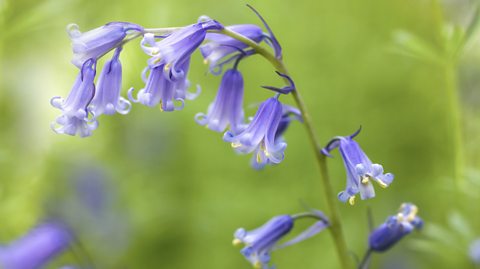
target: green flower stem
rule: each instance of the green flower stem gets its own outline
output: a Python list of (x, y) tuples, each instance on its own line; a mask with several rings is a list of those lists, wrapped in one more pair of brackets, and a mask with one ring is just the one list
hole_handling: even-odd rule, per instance
[(447, 50), (449, 40), (443, 35), (445, 23), (441, 3), (437, 0), (432, 0), (431, 4), (432, 8), (434, 24), (436, 28), (436, 41), (440, 46), (443, 58), (442, 66), (444, 78), (445, 87), (448, 109), (447, 107), (448, 118), (451, 130), (454, 159), (454, 178), (457, 188), (459, 188), (465, 176), (464, 143), (463, 139), (462, 112), (460, 102), (457, 75), (457, 69), (459, 53), (452, 53)]
[[(335, 243), (336, 249), (341, 266), (344, 269), (351, 268), (351, 261), (346, 242), (342, 228), (336, 195), (333, 190), (327, 169), (326, 158), (321, 152), (321, 147), (314, 130), (311, 119), (302, 97), (298, 90), (294, 90), (292, 94), (295, 101), (302, 114), (304, 125), (307, 131), (310, 142), (314, 151), (318, 167), (319, 168), (329, 215), (330, 219), (330, 228), (329, 230)], [(281, 59), (277, 59), (272, 53), (249, 38), (227, 29), (224, 29), (218, 32), (231, 37), (248, 45), (272, 64), (277, 71), (288, 76), (289, 72)]]
[(372, 256), (373, 251), (369, 248), (364, 255), (364, 256), (358, 267), (358, 269), (368, 269), (370, 264), (371, 254)]
[(161, 35), (169, 34), (175, 31), (184, 28), (182, 27), (167, 27), (165, 28), (148, 28), (144, 29), (145, 34), (146, 33), (149, 33)]
[(118, 43), (115, 47), (108, 51), (107, 51), (96, 58), (99, 59), (104, 56), (111, 51), (116, 49), (122, 47), (129, 42), (143, 35), (141, 34), (143, 33), (137, 32), (129, 36), (122, 41)]
[(464, 167), (465, 163), (464, 156), (464, 147), (462, 121), (460, 102), (459, 97), (459, 93), (457, 87), (457, 72), (456, 65), (451, 63), (449, 64), (447, 63), (444, 68), (446, 95), (448, 103), (448, 107), (450, 122), (452, 130), (452, 137), (454, 149), (454, 173), (457, 186), (460, 185), (463, 180), (465, 174)]
[(296, 220), (301, 219), (307, 218), (311, 218), (323, 221), (323, 222), (328, 223), (328, 220), (324, 218), (323, 217), (318, 215), (311, 212), (302, 212), (304, 213), (300, 213), (292, 215), (291, 217)]

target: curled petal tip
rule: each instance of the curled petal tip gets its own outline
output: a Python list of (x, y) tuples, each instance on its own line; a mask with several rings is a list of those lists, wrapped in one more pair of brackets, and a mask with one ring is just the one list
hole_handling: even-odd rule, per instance
[(353, 133), (353, 134), (348, 137), (352, 139), (354, 138), (361, 132), (362, 128), (361, 124), (359, 128), (359, 129)]
[(127, 92), (128, 99), (133, 102), (136, 103), (140, 102), (139, 101), (139, 100), (134, 98), (133, 95), (134, 87), (131, 87)]
[(329, 152), (338, 147), (340, 143), (339, 142), (339, 138), (333, 138), (321, 151), (321, 153), (329, 157), (332, 157)]
[(201, 15), (201, 17), (200, 15), (197, 22), (200, 23), (212, 20), (209, 16), (205, 15)]
[(226, 132), (225, 132), (223, 136), (223, 140), (226, 142), (232, 142), (232, 137), (233, 139), (234, 135), (232, 132), (228, 131)]
[(177, 102), (177, 104), (174, 104), (174, 110), (182, 110), (184, 108), (185, 102), (183, 98), (179, 98), (175, 99)]
[(189, 100), (193, 100), (195, 99), (201, 94), (202, 90), (200, 85), (198, 83), (196, 86), (196, 92), (192, 92), (186, 91), (186, 99)]
[(326, 156), (332, 158), (333, 158), (333, 155), (330, 154), (326, 149), (327, 148), (323, 148), (322, 150), (321, 148), (321, 153)]
[(63, 98), (59, 96), (54, 96), (56, 97), (52, 97), (50, 101), (51, 106), (53, 106), (55, 108), (61, 109), (63, 102)]

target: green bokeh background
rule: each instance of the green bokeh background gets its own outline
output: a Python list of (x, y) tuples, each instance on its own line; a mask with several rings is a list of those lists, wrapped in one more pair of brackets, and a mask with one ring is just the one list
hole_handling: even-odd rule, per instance
[[(45, 203), (69, 194), (68, 181), (80, 171), (102, 169), (116, 198), (114, 209), (128, 228), (122, 231), (125, 247), (116, 246), (115, 230), (103, 238), (101, 244), (85, 232), (78, 237), (99, 268), (251, 268), (237, 249), (231, 246), (232, 234), (239, 227), (250, 229), (260, 225), (274, 215), (304, 211), (303, 204), (322, 209), (326, 208), (319, 175), (305, 131), (300, 123), (293, 123), (285, 136), (288, 143), (285, 160), (280, 165), (258, 172), (249, 167), (249, 156), (237, 156), (219, 134), (197, 125), (192, 118), (197, 112), (204, 112), (215, 95), (220, 79), (208, 74), (199, 54), (195, 54), (189, 78), (192, 83), (202, 85), (203, 91), (198, 99), (186, 102), (185, 110), (169, 113), (135, 104), (129, 115), (101, 116), (99, 127), (91, 138), (81, 138), (55, 134), (48, 126), (60, 112), (50, 106), (49, 99), (54, 95), (67, 96), (78, 70), (70, 62), (72, 50), (64, 26), (75, 21), (84, 32), (111, 21), (131, 21), (147, 27), (183, 26), (192, 23), (201, 15), (206, 14), (225, 24), (260, 23), (243, 1), (232, 0), (216, 1), (164, 0), (158, 1), (0, 0), (0, 242), (8, 242), (22, 235), (45, 216)], [(480, 43), (476, 42), (465, 51), (459, 63), (458, 84), (462, 112), (468, 174), (460, 185), (471, 192), (458, 191), (453, 178), (453, 127), (451, 123), (444, 69), (438, 65), (392, 53), (393, 33), (403, 28), (435, 47), (443, 46), (435, 38), (439, 23), (430, 0), (257, 1), (247, 2), (256, 7), (268, 21), (284, 48), (284, 59), (310, 110), (320, 140), (325, 144), (333, 136), (351, 134), (361, 125), (364, 129), (357, 140), (373, 161), (381, 164), (396, 176), (394, 183), (386, 190), (377, 189), (377, 197), (369, 201), (360, 201), (354, 206), (339, 204), (349, 247), (359, 256), (365, 251), (368, 232), (366, 213), (367, 204), (371, 207), (377, 225), (406, 201), (416, 203), (426, 224), (425, 232), (411, 236), (387, 253), (374, 256), (373, 268), (468, 268), (467, 243), (480, 234), (478, 198), (479, 132)], [(332, 240), (326, 232), (303, 243), (274, 253), (273, 260), (278, 268), (338, 268)], [(270, 66), (261, 57), (251, 57), (239, 66), (245, 77), (246, 115), (254, 115), (256, 104), (273, 95), (261, 89), (259, 85), (282, 85)], [(147, 59), (135, 41), (127, 46), (121, 57), (124, 68), (123, 88), (143, 88), (140, 76)], [(444, 2), (442, 22), (464, 25), (473, 12), (472, 3), (465, 1)], [(339, 154), (328, 163), (335, 191), (344, 189), (345, 174)], [(70, 251), (51, 266), (78, 263)], [(292, 104), (291, 97), (282, 97), (283, 101)]]

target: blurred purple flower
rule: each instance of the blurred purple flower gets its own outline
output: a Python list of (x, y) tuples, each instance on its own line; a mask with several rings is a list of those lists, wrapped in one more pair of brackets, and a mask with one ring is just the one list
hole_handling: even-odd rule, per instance
[(48, 221), (31, 230), (28, 234), (7, 246), (0, 246), (0, 268), (5, 269), (35, 269), (42, 268), (67, 249), (73, 240), (71, 233), (68, 227), (62, 223), (57, 221)]
[[(76, 158), (75, 167), (69, 170), (69, 181), (65, 188), (58, 189), (61, 192), (47, 200), (46, 214), (60, 220), (73, 231), (75, 238), (75, 249), (82, 250), (77, 260), (83, 266), (80, 268), (93, 268), (94, 261), (102, 260), (102, 267), (112, 267), (124, 254), (129, 245), (130, 231), (130, 224), (128, 215), (119, 204), (117, 198), (114, 186), (109, 182), (108, 169), (91, 161), (83, 161)], [(89, 245), (85, 250), (82, 245)]]
[(75, 82), (73, 87), (66, 100), (64, 100), (58, 96), (51, 98), (51, 105), (56, 108), (62, 110), (62, 114), (51, 125), (52, 129), (57, 133), (61, 134), (76, 135), (77, 133), (82, 137), (90, 136), (93, 130), (97, 128), (98, 124), (95, 118), (89, 119), (88, 116), (89, 112), (87, 108), (95, 94), (94, 78), (96, 73), (95, 68), (96, 62), (92, 59), (88, 59), (84, 64)]
[(122, 48), (120, 47), (116, 49), (116, 50), (111, 60), (106, 62), (98, 79), (97, 88), (93, 99), (90, 104), (90, 109), (93, 114), (96, 117), (102, 114), (106, 114), (110, 115), (115, 113), (126, 114), (131, 110), (131, 103), (120, 96), (122, 80), (122, 66), (119, 57)]
[(406, 235), (410, 233), (415, 229), (420, 229), (423, 225), (423, 221), (417, 216), (418, 208), (413, 204), (409, 203), (405, 203), (401, 205), (401, 206), (397, 215), (389, 217), (386, 222), (381, 225), (372, 232), (369, 237), (369, 246), (371, 250), (378, 252), (382, 252), (387, 250), (397, 243), (401, 239)]
[(244, 114), (242, 105), (243, 105), (244, 84), (242, 75), (237, 69), (232, 69), (225, 72), (218, 90), (215, 100), (209, 105), (207, 114), (199, 113), (194, 117), (199, 125), (205, 125), (210, 129), (219, 132), (223, 132), (229, 124), (231, 130), (235, 134), (243, 129), (243, 124)]
[(379, 164), (373, 164), (360, 147), (353, 139), (360, 131), (360, 129), (350, 136), (343, 137), (339, 136), (332, 139), (325, 148), (321, 149), (323, 154), (331, 157), (330, 151), (338, 147), (344, 162), (344, 164), (347, 174), (347, 185), (345, 190), (339, 193), (338, 198), (343, 202), (348, 202), (353, 206), (355, 199), (355, 195), (360, 192), (360, 196), (362, 200), (372, 198), (376, 195), (371, 181), (376, 181), (381, 187), (385, 188), (390, 185), (394, 178), (393, 174), (389, 173), (383, 174), (383, 167)]
[(480, 265), (480, 238), (477, 239), (471, 243), (469, 250), (469, 255), (471, 259), (475, 264)]
[(227, 131), (224, 135), (224, 140), (231, 143), (232, 146), (237, 153), (246, 154), (255, 152), (254, 158), (252, 162), (254, 168), (260, 168), (266, 163), (270, 163), (279, 164), (284, 158), (284, 151), (287, 145), (286, 143), (275, 139), (277, 135), (277, 130), (282, 119), (282, 106), (277, 96), (268, 99), (261, 104), (256, 114), (245, 130), (237, 134)]
[(129, 31), (137, 31), (142, 32), (143, 28), (140, 26), (132, 23), (124, 22), (112, 22), (103, 26), (83, 33), (79, 31), (78, 25), (74, 24), (69, 24), (66, 28), (72, 42), (72, 47), (74, 54), (72, 61), (73, 64), (80, 68), (81, 68), (88, 59), (97, 59), (120, 44), (126, 36)]

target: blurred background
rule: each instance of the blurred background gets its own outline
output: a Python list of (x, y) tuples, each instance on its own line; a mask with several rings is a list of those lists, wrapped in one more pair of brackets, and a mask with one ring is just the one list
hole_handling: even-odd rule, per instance
[[(232, 0), (217, 1), (163, 0), (123, 1), (91, 0), (0, 0), (0, 242), (7, 243), (27, 232), (53, 211), (67, 204), (76, 178), (101, 178), (101, 189), (109, 194), (108, 213), (76, 221), (83, 247), (98, 268), (251, 268), (231, 242), (238, 227), (253, 229), (275, 215), (304, 211), (303, 203), (319, 209), (326, 208), (318, 172), (304, 128), (297, 121), (292, 124), (285, 136), (288, 146), (285, 159), (280, 165), (255, 172), (249, 165), (250, 156), (238, 156), (219, 134), (197, 125), (193, 119), (196, 113), (205, 112), (216, 93), (221, 78), (208, 74), (198, 51), (193, 58), (189, 81), (202, 86), (203, 92), (195, 101), (187, 101), (184, 110), (170, 113), (136, 104), (128, 115), (101, 116), (99, 127), (90, 138), (81, 138), (55, 134), (49, 126), (60, 112), (49, 105), (51, 96), (67, 96), (77, 74), (77, 68), (70, 63), (72, 53), (65, 26), (76, 22), (84, 32), (111, 21), (130, 21), (146, 27), (181, 26), (194, 23), (200, 15), (208, 15), (224, 24), (261, 23), (242, 1)], [(315, 1), (251, 1), (247, 2), (257, 8), (269, 23), (284, 49), (284, 59), (310, 110), (320, 141), (326, 144), (334, 135), (351, 135), (360, 125), (364, 128), (357, 140), (373, 162), (380, 163), (396, 176), (392, 185), (384, 190), (377, 187), (377, 198), (367, 201), (358, 200), (355, 206), (339, 204), (349, 247), (359, 257), (367, 248), (367, 206), (372, 208), (375, 224), (379, 225), (404, 202), (416, 203), (426, 224), (424, 232), (411, 235), (385, 254), (372, 256), (374, 268), (474, 268), (468, 256), (468, 246), (480, 233), (478, 193), (480, 189), (480, 91), (480, 44), (474, 37), (455, 63), (453, 86), (460, 102), (465, 174), (460, 178), (455, 177), (455, 125), (452, 121), (452, 99), (444, 65), (417, 57), (408, 57), (398, 52), (398, 33), (408, 33), (436, 52), (444, 47), (439, 34), (445, 25), (456, 25), (464, 30), (473, 19), (475, 2), (465, 0), (451, 0), (438, 3), (429, 0)], [(325, 232), (301, 244), (273, 253), (273, 263), (279, 268), (337, 268), (338, 264), (331, 237)], [(271, 92), (261, 90), (260, 85), (282, 85), (269, 64), (259, 57), (250, 57), (239, 66), (245, 77), (245, 107), (247, 116), (255, 114), (255, 105), (271, 96)], [(127, 88), (143, 88), (140, 75), (148, 59), (135, 40), (122, 53), (124, 97)], [(336, 192), (345, 187), (345, 173), (340, 156), (336, 151), (328, 166)], [(50, 265), (77, 264), (79, 258), (68, 251)], [(293, 104), (288, 96), (283, 101)]]

